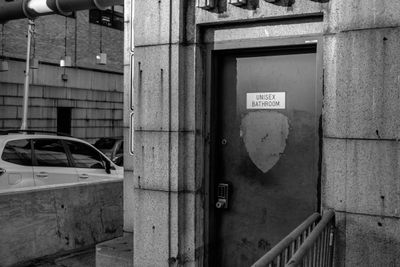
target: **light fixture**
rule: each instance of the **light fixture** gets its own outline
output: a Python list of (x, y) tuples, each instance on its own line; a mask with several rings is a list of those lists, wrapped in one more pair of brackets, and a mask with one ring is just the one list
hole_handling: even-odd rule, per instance
[(70, 56), (65, 56), (67, 55), (63, 56), (60, 60), (60, 67), (71, 67), (72, 65), (72, 60)]
[(33, 56), (30, 60), (30, 68), (33, 69), (38, 69), (39, 67), (39, 60), (35, 57)]
[(239, 6), (247, 4), (247, 0), (229, 0), (229, 4), (230, 4), (234, 5)]
[(199, 8), (206, 9), (211, 9), (215, 7), (215, 0), (197, 0), (197, 4), (195, 5)]
[(1, 49), (0, 66), (0, 72), (4, 72), (9, 70), (8, 62), (5, 60), (4, 53), (5, 42), (4, 31), (4, 24), (2, 24), (1, 35), (2, 40), (1, 43)]
[(105, 53), (100, 53), (96, 55), (96, 63), (100, 65), (106, 65), (107, 63), (107, 54)]
[(100, 38), (99, 47), (99, 52), (96, 56), (96, 64), (101, 65), (106, 65), (107, 63), (107, 54), (102, 51), (102, 27), (104, 27), (100, 25), (100, 33), (99, 40)]
[(66, 15), (65, 18), (65, 28), (64, 45), (64, 55), (60, 60), (60, 67), (71, 67), (72, 65), (72, 60), (71, 56), (68, 56), (67, 53), (67, 39), (68, 23)]
[(7, 61), (2, 59), (1, 61), (0, 59), (0, 72), (4, 72), (9, 70), (8, 62)]

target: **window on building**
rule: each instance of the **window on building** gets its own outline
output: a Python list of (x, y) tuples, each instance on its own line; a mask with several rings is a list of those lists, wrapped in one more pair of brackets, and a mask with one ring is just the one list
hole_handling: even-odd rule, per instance
[(58, 107), (57, 110), (57, 132), (66, 134), (70, 135), (71, 133), (71, 108), (69, 107)]
[(120, 5), (116, 5), (108, 8), (104, 11), (96, 9), (93, 9), (89, 11), (89, 22), (91, 23), (98, 24), (104, 26), (109, 27), (123, 31), (124, 27), (124, 7)]

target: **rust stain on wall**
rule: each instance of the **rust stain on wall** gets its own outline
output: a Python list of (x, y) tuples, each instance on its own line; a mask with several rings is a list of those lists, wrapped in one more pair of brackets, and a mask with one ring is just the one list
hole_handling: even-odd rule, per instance
[(286, 142), (289, 132), (289, 125), (288, 118), (284, 115), (280, 113), (272, 111), (258, 111), (256, 112), (251, 112), (242, 118), (241, 125), (241, 135), (247, 151), (251, 160), (261, 171), (265, 173), (271, 169), (279, 160), (286, 147)]

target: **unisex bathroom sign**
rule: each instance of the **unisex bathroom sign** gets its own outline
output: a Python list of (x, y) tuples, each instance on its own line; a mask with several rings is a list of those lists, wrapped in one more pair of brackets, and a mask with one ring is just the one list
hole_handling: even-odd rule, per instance
[(247, 105), (247, 109), (284, 109), (286, 108), (285, 104), (286, 100), (286, 93), (284, 92), (260, 92), (258, 93), (247, 93), (246, 96)]

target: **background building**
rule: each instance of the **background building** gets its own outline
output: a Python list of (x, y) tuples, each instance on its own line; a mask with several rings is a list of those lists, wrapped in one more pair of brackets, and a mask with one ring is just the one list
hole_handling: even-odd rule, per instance
[[(100, 137), (122, 137), (123, 76), (122, 72), (123, 52), (123, 6), (116, 6), (104, 11), (94, 10), (77, 12), (68, 17), (57, 15), (41, 17), (35, 20), (34, 34), (32, 39), (31, 56), (39, 61), (38, 69), (31, 69), (29, 106), (28, 115), (28, 128), (64, 132), (69, 133), (76, 137), (92, 141)], [(21, 127), (22, 109), (22, 102), (27, 39), (28, 19), (22, 19), (5, 23), (2, 28), (1, 39), (2, 48), (0, 55), (9, 63), (9, 70), (5, 72), (0, 72), (0, 127), (4, 129), (17, 128)], [(107, 54), (107, 65), (96, 64), (96, 55), (101, 52)], [(60, 60), (66, 56), (71, 58), (71, 67), (60, 67)]]

